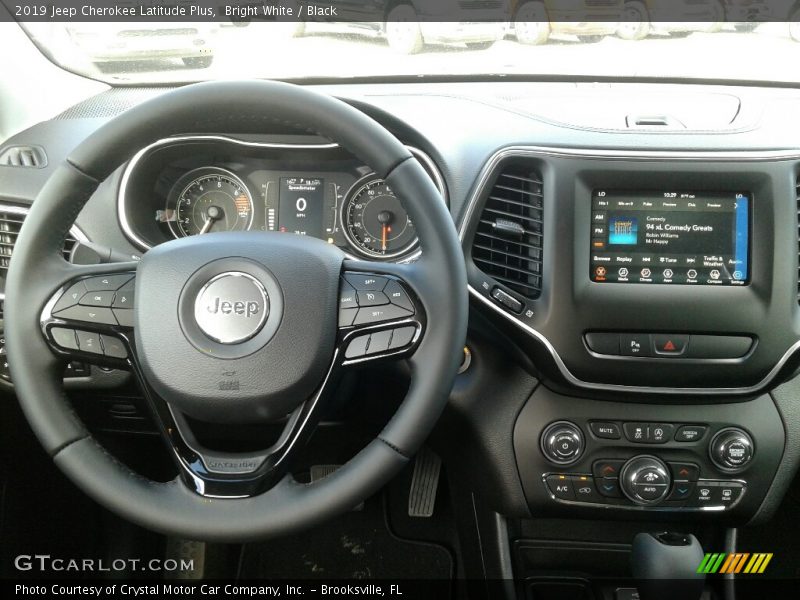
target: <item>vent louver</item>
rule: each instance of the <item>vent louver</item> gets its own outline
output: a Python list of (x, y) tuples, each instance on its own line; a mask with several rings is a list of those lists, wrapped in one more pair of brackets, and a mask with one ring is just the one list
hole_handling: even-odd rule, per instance
[(3, 149), (0, 153), (0, 165), (14, 167), (37, 168), (41, 168), (45, 167), (47, 163), (46, 156), (43, 149), (39, 147), (23, 146), (14, 146)]
[[(12, 253), (21, 227), (25, 217), (25, 212), (8, 211), (10, 210), (0, 207), (0, 277), (4, 278), (7, 271)], [(76, 238), (72, 235), (68, 235), (65, 241), (63, 251), (65, 259), (69, 260), (71, 251), (77, 242)]]
[(505, 168), (498, 177), (487, 199), (481, 214), (472, 247), (472, 258), (476, 266), (483, 272), (509, 288), (527, 298), (536, 299), (541, 295), (543, 204), (543, 185), (541, 177), (537, 172), (521, 167)]

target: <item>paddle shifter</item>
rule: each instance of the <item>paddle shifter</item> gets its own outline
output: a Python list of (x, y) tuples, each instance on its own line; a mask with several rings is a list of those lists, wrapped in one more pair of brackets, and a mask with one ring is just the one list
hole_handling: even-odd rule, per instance
[(703, 592), (705, 575), (696, 573), (704, 555), (701, 545), (693, 535), (670, 532), (640, 533), (634, 538), (631, 554), (631, 568), (639, 593), (640, 600), (699, 600)]

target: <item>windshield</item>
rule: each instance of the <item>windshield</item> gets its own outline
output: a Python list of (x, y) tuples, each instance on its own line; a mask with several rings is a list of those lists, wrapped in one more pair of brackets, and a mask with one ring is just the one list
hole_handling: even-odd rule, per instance
[[(422, 15), (419, 3), (364, 2), (359, 5), (374, 12), (357, 12), (352, 20), (328, 21), (324, 19), (265, 21), (265, 7), (282, 5), (255, 2), (217, 7), (215, 21), (79, 22), (80, 15), (64, 20), (42, 19), (21, 24), (30, 37), (50, 59), (69, 70), (113, 84), (169, 83), (228, 78), (308, 79), (440, 76), (572, 76), (790, 82), (800, 81), (800, 0), (701, 0), (649, 0), (645, 1), (595, 0), (579, 1), (580, 10), (556, 12), (561, 0), (461, 0), (459, 6), (502, 4), (505, 19), (482, 20), (485, 15), (461, 10), (462, 21), (442, 21)], [(662, 12), (666, 6), (683, 6), (682, 19), (666, 22), (663, 17), (675, 18), (676, 12)]]

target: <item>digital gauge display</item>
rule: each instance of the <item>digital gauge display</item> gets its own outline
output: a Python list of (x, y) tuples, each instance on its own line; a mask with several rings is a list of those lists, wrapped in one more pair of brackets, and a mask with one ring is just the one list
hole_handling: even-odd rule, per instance
[(323, 238), (323, 223), (325, 192), (324, 180), (320, 178), (289, 177), (280, 179), (279, 212), (279, 231), (311, 236), (319, 238)]

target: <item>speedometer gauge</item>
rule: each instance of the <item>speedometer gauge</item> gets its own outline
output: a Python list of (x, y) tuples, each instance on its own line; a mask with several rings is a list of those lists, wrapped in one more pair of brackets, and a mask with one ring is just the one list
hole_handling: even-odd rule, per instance
[(168, 201), (167, 213), (171, 213), (169, 220), (170, 228), (175, 236), (179, 237), (223, 231), (247, 231), (252, 223), (254, 210), (252, 198), (245, 184), (230, 171), (214, 167), (206, 167), (189, 172), (176, 183)]
[(388, 259), (400, 256), (412, 250), (418, 243), (417, 235), (413, 224), (402, 204), (384, 180), (371, 175), (354, 185), (343, 206), (342, 213), (343, 230), (350, 244), (360, 253), (368, 257)]

